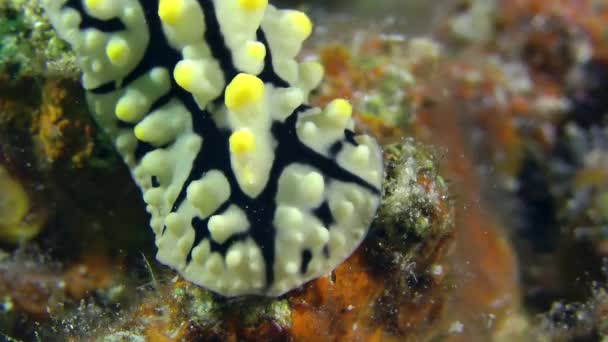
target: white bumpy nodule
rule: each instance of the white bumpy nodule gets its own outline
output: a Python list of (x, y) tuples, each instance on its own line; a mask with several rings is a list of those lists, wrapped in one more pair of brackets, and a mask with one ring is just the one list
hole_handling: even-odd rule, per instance
[(352, 108), (346, 100), (336, 99), (321, 109), (307, 106), (309, 93), (321, 82), (324, 69), (315, 61), (299, 63), (295, 59), (303, 41), (311, 34), (312, 24), (304, 12), (280, 10), (261, 0), (42, 0), (53, 25), (79, 56), (88, 103), (97, 122), (110, 135), (142, 192), (158, 247), (157, 260), (177, 270), (188, 280), (226, 296), (253, 294), (277, 296), (329, 272), (350, 255), (363, 239), (379, 205), (382, 174), (382, 156), (378, 144), (369, 136), (353, 134)]

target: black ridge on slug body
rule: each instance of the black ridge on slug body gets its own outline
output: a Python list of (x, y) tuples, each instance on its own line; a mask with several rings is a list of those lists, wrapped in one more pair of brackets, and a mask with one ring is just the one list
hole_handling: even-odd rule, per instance
[[(251, 237), (260, 248), (265, 261), (266, 287), (270, 287), (274, 279), (273, 264), (274, 266), (276, 228), (273, 224), (278, 186), (278, 180), (284, 168), (293, 163), (305, 163), (317, 169), (327, 179), (353, 183), (378, 195), (379, 189), (339, 166), (333, 160), (314, 151), (299, 140), (296, 133), (296, 124), (299, 115), (311, 108), (305, 105), (298, 107), (284, 122), (273, 121), (271, 132), (277, 143), (274, 162), (271, 168), (268, 184), (258, 196), (251, 198), (241, 190), (231, 166), (228, 141), (231, 132), (217, 127), (208, 111), (199, 108), (191, 94), (184, 90), (171, 78), (171, 90), (154, 102), (149, 113), (165, 105), (173, 98), (177, 98), (191, 114), (194, 133), (205, 139), (195, 159), (190, 173), (172, 207), (172, 211), (176, 211), (186, 198), (187, 187), (191, 182), (199, 179), (209, 170), (220, 170), (228, 181), (231, 191), (230, 197), (211, 215), (204, 219), (195, 216), (191, 223), (195, 232), (194, 247), (204, 239), (210, 240), (211, 251), (225, 255), (230, 245)], [(140, 0), (150, 35), (150, 41), (140, 62), (119, 84), (113, 81), (88, 90), (94, 94), (105, 94), (127, 86), (155, 67), (162, 67), (172, 71), (181, 58), (180, 52), (173, 49), (165, 37), (157, 12), (159, 0)], [(197, 0), (204, 12), (206, 29), (204, 35), (213, 56), (220, 64), (227, 85), (239, 72), (233, 62), (232, 53), (225, 43), (212, 0)], [(222, 244), (212, 241), (207, 225), (210, 216), (224, 212), (233, 203), (244, 211), (250, 224), (250, 231), (243, 233), (235, 234)], [(81, 0), (70, 0), (64, 5), (78, 11), (82, 15), (81, 29), (96, 28), (103, 32), (116, 32), (126, 29), (125, 24), (118, 18), (100, 20), (89, 16), (83, 8)], [(291, 86), (274, 71), (271, 50), (261, 26), (256, 33), (257, 39), (266, 46), (265, 66), (258, 76), (264, 83), (283, 88)], [(328, 229), (333, 219), (326, 200), (313, 212)], [(158, 147), (139, 141), (135, 153), (137, 161), (152, 150), (165, 148), (174, 142), (169, 142), (166, 146)], [(312, 256), (311, 251), (303, 250), (300, 271), (305, 274)], [(345, 129), (346, 142), (355, 146), (354, 132)], [(343, 142), (331, 148), (331, 158), (342, 149)], [(118, 127), (133, 129), (134, 124), (119, 121)], [(222, 104), (224, 97), (223, 92), (213, 103)], [(151, 179), (154, 186), (160, 186), (158, 176)], [(325, 247), (324, 254), (329, 258), (329, 250)], [(190, 262), (192, 256), (190, 252), (186, 261)]]

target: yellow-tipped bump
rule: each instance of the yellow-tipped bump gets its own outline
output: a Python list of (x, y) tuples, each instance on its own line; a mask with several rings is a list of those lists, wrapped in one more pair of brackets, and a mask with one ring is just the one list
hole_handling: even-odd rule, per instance
[(334, 123), (339, 126), (344, 126), (352, 116), (352, 106), (347, 100), (343, 99), (335, 99), (328, 104), (326, 109), (327, 117)]
[(176, 25), (180, 20), (182, 18), (185, 11), (185, 0), (161, 0), (159, 4), (158, 13), (159, 16), (164, 23), (170, 25)]
[(240, 8), (249, 11), (257, 11), (263, 9), (267, 6), (268, 2), (268, 0), (239, 0), (238, 4)]
[(119, 100), (117, 104), (115, 109), (115, 113), (116, 117), (123, 121), (128, 122), (132, 122), (138, 119), (137, 115), (136, 106), (132, 97), (124, 97)]
[(134, 129), (134, 133), (136, 137), (136, 138), (142, 141), (147, 141), (148, 136), (149, 138), (148, 130), (144, 128), (144, 127), (140, 125), (136, 125)]
[(85, 5), (90, 9), (97, 9), (103, 6), (105, 0), (85, 0)]
[(114, 38), (109, 41), (106, 47), (106, 54), (111, 63), (115, 65), (123, 65), (127, 63), (130, 55), (130, 49), (128, 45), (127, 41), (121, 38)]
[(237, 110), (246, 106), (260, 102), (264, 94), (264, 83), (257, 77), (252, 75), (241, 73), (234, 78), (226, 88), (225, 95), (225, 103), (228, 109), (233, 110)]
[(248, 55), (256, 60), (261, 61), (263, 61), (266, 55), (266, 50), (265, 45), (259, 42), (249, 42), (246, 47), (246, 51)]
[(329, 105), (331, 111), (336, 113), (341, 116), (350, 117), (352, 114), (352, 107), (350, 103), (346, 100), (344, 99), (334, 99)]
[(308, 16), (304, 13), (299, 11), (293, 11), (288, 14), (288, 19), (290, 23), (290, 26), (294, 28), (299, 36), (303, 39), (308, 38), (312, 32), (313, 25), (311, 21)]
[(184, 89), (188, 91), (192, 92), (194, 81), (194, 76), (196, 72), (194, 64), (186, 62), (182, 62), (177, 64), (173, 72), (173, 76), (177, 84)]
[(240, 129), (232, 134), (229, 139), (229, 144), (231, 153), (240, 154), (251, 152), (255, 149), (255, 136), (250, 130), (246, 129)]
[(151, 122), (144, 120), (135, 126), (133, 131), (136, 138), (141, 141), (147, 142), (151, 142), (158, 139), (159, 135), (163, 135), (164, 131), (159, 129), (153, 125), (151, 125)]

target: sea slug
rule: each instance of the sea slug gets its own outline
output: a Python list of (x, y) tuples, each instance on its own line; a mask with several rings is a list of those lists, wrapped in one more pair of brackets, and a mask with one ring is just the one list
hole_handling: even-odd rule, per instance
[(82, 81), (90, 108), (97, 122), (113, 140), (143, 194), (158, 249), (157, 260), (175, 269), (188, 280), (225, 296), (252, 294), (277, 296), (329, 272), (350, 255), (363, 239), (379, 205), (383, 171), (381, 150), (373, 138), (353, 133), (352, 107), (347, 100), (337, 98), (322, 109), (307, 105), (309, 93), (322, 81), (323, 69), (317, 61), (297, 62), (294, 58), (314, 27), (303, 12), (277, 9), (263, 0), (43, 0), (44, 7), (54, 27), (78, 54), (83, 72)]

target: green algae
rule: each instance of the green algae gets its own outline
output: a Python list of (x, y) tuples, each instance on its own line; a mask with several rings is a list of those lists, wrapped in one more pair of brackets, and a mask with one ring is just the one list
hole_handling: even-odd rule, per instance
[(251, 305), (246, 306), (243, 315), (243, 321), (246, 326), (252, 326), (254, 327), (259, 325), (265, 321), (271, 321), (276, 323), (282, 327), (291, 327), (291, 309), (289, 303), (286, 299), (280, 300), (272, 299), (270, 300), (259, 300), (251, 301)]
[(384, 240), (392, 246), (403, 252), (408, 253), (413, 242), (417, 242), (429, 238), (445, 236), (451, 232), (453, 225), (453, 213), (449, 204), (447, 184), (440, 174), (437, 159), (428, 147), (416, 142), (412, 139), (406, 139), (401, 143), (385, 147), (387, 164), (386, 171), (387, 175), (383, 190), (383, 199), (375, 222), (371, 231), (376, 235), (382, 235)]
[(287, 327), (291, 326), (291, 309), (286, 299), (280, 299), (256, 297), (246, 297), (227, 300), (209, 291), (197, 286), (190, 284), (176, 287), (173, 292), (173, 297), (176, 301), (176, 306), (180, 313), (181, 319), (189, 320), (204, 328), (217, 328), (223, 321), (223, 319), (237, 312), (242, 321), (245, 327), (254, 327), (268, 321), (273, 322), (282, 327)]
[(202, 327), (211, 328), (220, 324), (222, 319), (222, 305), (218, 301), (216, 296), (209, 291), (191, 284), (188, 284), (184, 286), (176, 287), (173, 292), (173, 296), (180, 314), (181, 319), (189, 320)]
[(77, 78), (79, 74), (75, 56), (64, 41), (59, 38), (44, 15), (38, 0), (0, 0), (0, 74), (10, 75), (12, 79), (21, 79), (25, 77), (62, 77)]

